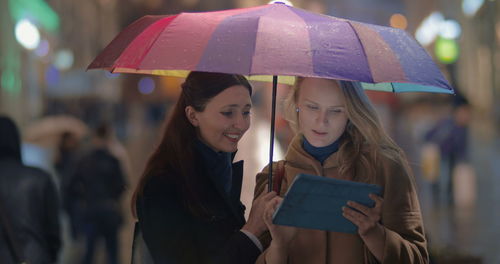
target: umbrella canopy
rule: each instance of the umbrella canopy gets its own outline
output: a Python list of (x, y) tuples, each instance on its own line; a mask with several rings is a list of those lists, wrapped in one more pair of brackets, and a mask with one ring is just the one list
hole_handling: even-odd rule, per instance
[(89, 65), (88, 69), (102, 68), (113, 72), (153, 74), (157, 75), (186, 76), (189, 71), (217, 72), (247, 75), (258, 80), (272, 76), (273, 88), (269, 166), (269, 191), (272, 187), (272, 161), (274, 141), (274, 126), (277, 82), (291, 76), (327, 78), (362, 82), (364, 87), (370, 89), (399, 92), (417, 91), (421, 92), (454, 93), (452, 89), (426, 51), (410, 36), (404, 30), (367, 24), (310, 12), (278, 3), (249, 8), (235, 9), (213, 12), (185, 13), (169, 16), (146, 16), (136, 21), (120, 33)]
[(364, 82), (364, 88), (398, 92), (417, 91), (447, 93), (454, 92), (426, 51), (410, 36), (403, 30), (358, 22), (314, 13), (282, 4), (270, 4), (256, 7), (212, 12), (186, 13), (170, 16), (146, 16), (136, 21), (119, 34), (89, 66), (88, 69), (103, 68), (115, 72), (142, 73), (162, 75), (185, 76), (188, 71), (199, 71), (233, 73), (251, 76), (270, 75), (316, 77)]

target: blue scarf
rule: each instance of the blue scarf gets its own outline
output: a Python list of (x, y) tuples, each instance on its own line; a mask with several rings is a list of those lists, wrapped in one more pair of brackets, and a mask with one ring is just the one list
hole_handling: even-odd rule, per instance
[(205, 173), (209, 175), (215, 182), (218, 186), (223, 188), (227, 195), (229, 194), (231, 189), (232, 183), (232, 153), (224, 152), (215, 152), (214, 150), (198, 139), (195, 139), (195, 150), (199, 153), (202, 158), (203, 166), (205, 169)]
[(309, 143), (305, 137), (303, 137), (303, 147), (306, 152), (312, 156), (322, 164), (329, 156), (338, 151), (340, 145), (340, 141), (341, 137), (328, 146), (322, 147), (316, 147)]

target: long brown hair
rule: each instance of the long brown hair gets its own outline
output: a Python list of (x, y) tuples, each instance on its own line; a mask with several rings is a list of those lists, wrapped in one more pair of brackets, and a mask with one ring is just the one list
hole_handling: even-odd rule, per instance
[[(330, 80), (339, 85), (344, 96), (347, 115), (349, 119), (339, 151), (340, 163), (339, 174), (343, 176), (352, 175), (356, 175), (356, 165), (361, 166), (366, 175), (375, 175), (378, 160), (380, 155), (392, 160), (401, 165), (408, 174), (412, 174), (403, 151), (386, 133), (374, 108), (359, 82)], [(285, 117), (294, 131), (299, 132), (298, 116), (295, 110), (298, 101), (300, 90), (300, 86), (304, 78), (299, 77), (290, 93), (284, 103), (284, 108)]]
[(198, 215), (206, 213), (199, 196), (199, 190), (203, 188), (203, 180), (199, 180), (199, 176), (194, 167), (195, 157), (193, 141), (197, 137), (196, 129), (188, 120), (185, 113), (185, 108), (190, 105), (198, 112), (204, 111), (206, 104), (214, 97), (226, 89), (236, 85), (241, 85), (248, 89), (251, 96), (252, 92), (252, 87), (244, 76), (233, 74), (198, 72), (191, 72), (181, 86), (182, 92), (168, 120), (161, 140), (157, 148), (150, 157), (148, 161), (133, 195), (131, 202), (132, 213), (136, 218), (136, 203), (138, 196), (142, 195), (145, 185), (151, 177), (169, 177), (169, 182), (175, 185), (179, 191), (185, 206), (193, 213)]

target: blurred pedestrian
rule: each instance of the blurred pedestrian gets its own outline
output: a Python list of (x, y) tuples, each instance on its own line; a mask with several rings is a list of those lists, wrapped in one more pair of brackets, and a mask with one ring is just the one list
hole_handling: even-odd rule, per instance
[(72, 209), (76, 207), (71, 204), (74, 200), (70, 195), (67, 190), (69, 182), (75, 170), (79, 148), (79, 139), (75, 134), (67, 130), (66, 132), (62, 133), (59, 140), (54, 165), (59, 179), (60, 185), (61, 200), (62, 206), (69, 219), (71, 239), (76, 239), (79, 234), (78, 224), (77, 222), (78, 216), (74, 215), (75, 213)]
[(118, 232), (123, 220), (123, 214), (121, 208), (121, 197), (125, 189), (126, 182), (118, 159), (111, 154), (108, 148), (108, 142), (110, 138), (110, 128), (105, 124), (99, 126), (95, 131), (91, 142), (92, 146), (88, 153), (83, 155), (76, 165), (75, 172), (68, 184), (66, 196), (74, 200), (70, 203), (75, 207), (70, 209), (81, 219), (75, 220), (81, 224), (80, 228), (85, 235), (86, 243), (86, 250), (83, 262), (85, 264), (93, 263), (94, 252), (98, 241), (104, 239), (109, 264), (114, 264), (118, 263)]
[(243, 167), (243, 162), (232, 163), (240, 139), (250, 127), (250, 117), (252, 88), (247, 80), (240, 75), (217, 73), (191, 72), (182, 86), (182, 93), (168, 122), (159, 146), (150, 158), (135, 193), (132, 205), (136, 210), (144, 240), (155, 262), (183, 264), (190, 263), (241, 263), (254, 263), (261, 250), (261, 243), (257, 238), (267, 229), (262, 219), (264, 202), (273, 197), (274, 193), (267, 194), (254, 201), (247, 223), (244, 217), (245, 208), (240, 201)]
[(425, 141), (432, 143), (437, 145), (439, 152), (439, 172), (437, 182), (437, 188), (434, 188), (434, 196), (446, 204), (454, 204), (454, 178), (453, 173), (458, 163), (468, 163), (468, 125), (470, 121), (470, 106), (466, 98), (457, 92), (452, 103), (453, 110), (451, 114), (443, 119), (438, 121), (435, 126), (428, 131), (425, 136)]
[(40, 263), (53, 263), (57, 261), (60, 243), (59, 204), (55, 184), (47, 173), (39, 169), (23, 165), (21, 158), (20, 138), (18, 130), (14, 122), (8, 117), (0, 116), (0, 249), (0, 263), (5, 264), (26, 262), (31, 264)]
[[(291, 126), (297, 133), (288, 148), (284, 161), (275, 162), (273, 166), (276, 170), (273, 181), (280, 195), (284, 195), (298, 174), (303, 173), (344, 180), (382, 185), (382, 195), (369, 194), (375, 205), (371, 208), (350, 200), (342, 209), (344, 217), (358, 227), (357, 234), (334, 232), (276, 225), (272, 224), (272, 216), (283, 198), (277, 196), (266, 205), (265, 220), (269, 228), (272, 240), (267, 250), (262, 254), (257, 263), (277, 264), (282, 263), (307, 263), (316, 264), (339, 263), (428, 263), (428, 257), (421, 213), (413, 176), (403, 152), (385, 132), (378, 116), (359, 82), (341, 81), (317, 78), (298, 78), (296, 85), (285, 102), (285, 115)], [(267, 191), (265, 186), (268, 180), (268, 167), (257, 175), (256, 196)]]
[(66, 131), (61, 134), (58, 144), (57, 148), (57, 152), (55, 162), (55, 168), (57, 172), (61, 182), (64, 182), (66, 177), (72, 173), (74, 169), (74, 165), (79, 148), (79, 140), (77, 136), (73, 133), (69, 131)]

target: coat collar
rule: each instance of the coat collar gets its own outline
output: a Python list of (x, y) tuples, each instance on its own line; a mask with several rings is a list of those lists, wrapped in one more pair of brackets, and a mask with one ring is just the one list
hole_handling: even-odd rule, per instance
[[(203, 170), (201, 173), (207, 174), (212, 186), (214, 186), (218, 194), (230, 208), (237, 220), (244, 223), (244, 213), (242, 210), (240, 199), (240, 195), (242, 186), (243, 168), (243, 161), (232, 163), (237, 152), (230, 153), (222, 152), (218, 153), (214, 151), (201, 141), (198, 138), (195, 143), (195, 148), (198, 153), (198, 157), (203, 165), (202, 164)], [(213, 169), (212, 166), (218, 166), (213, 162), (217, 163), (221, 162), (225, 164), (219, 164), (221, 167), (230, 166), (229, 171), (223, 168), (221, 172)], [(226, 190), (224, 181), (229, 180), (231, 184), (229, 194)], [(230, 179), (221, 178), (220, 173), (226, 173), (226, 172), (230, 173)]]
[(286, 160), (295, 166), (310, 170), (311, 169), (315, 171), (321, 176), (323, 169), (338, 168), (339, 166), (339, 156), (338, 151), (329, 156), (322, 164), (303, 149), (303, 135), (299, 132), (292, 140), (285, 156), (285, 160)]

